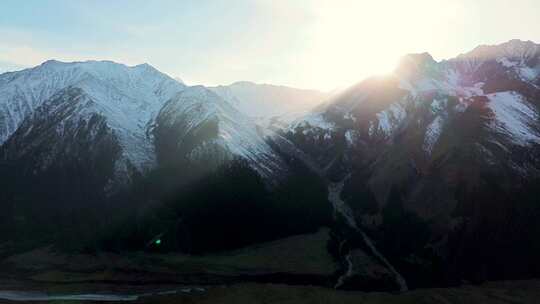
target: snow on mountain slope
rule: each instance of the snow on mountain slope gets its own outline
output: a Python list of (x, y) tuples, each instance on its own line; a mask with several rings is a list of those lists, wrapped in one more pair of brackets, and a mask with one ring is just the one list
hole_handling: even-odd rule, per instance
[(146, 64), (130, 67), (108, 61), (94, 61), (67, 63), (55, 61), (47, 61), (41, 65), (31, 69), (0, 75), (0, 143), (5, 142), (17, 129), (24, 119), (28, 116), (47, 99), (57, 92), (68, 87), (76, 87), (82, 89), (94, 102), (91, 110), (102, 115), (107, 118), (107, 122), (119, 138), (123, 151), (124, 156), (139, 169), (143, 169), (153, 163), (153, 146), (146, 133), (149, 122), (155, 117), (163, 104), (175, 94), (185, 88), (185, 86)]
[[(377, 113), (376, 115), (378, 124), (377, 128), (386, 136), (389, 136), (396, 130), (406, 117), (406, 112), (403, 105), (399, 103), (394, 103), (387, 109)], [(370, 134), (372, 131), (370, 129)]]
[(426, 131), (425, 136), (423, 147), (424, 150), (429, 154), (431, 154), (434, 146), (438, 140), (443, 128), (444, 120), (441, 116), (437, 116), (428, 126)]
[(267, 126), (272, 123), (272, 119), (287, 123), (303, 115), (308, 111), (315, 107), (328, 97), (328, 94), (314, 90), (308, 90), (265, 84), (258, 84), (243, 81), (245, 82), (237, 82), (227, 86), (223, 86), (211, 87), (210, 89), (237, 108), (242, 113), (254, 119), (262, 126)]
[(330, 122), (324, 118), (324, 113), (320, 112), (314, 112), (316, 113), (311, 113), (303, 117), (292, 122), (290, 126), (289, 125), (289, 130), (293, 130), (299, 127), (306, 128), (305, 132), (312, 128), (323, 130), (331, 131), (335, 128), (335, 124), (332, 122)]
[(181, 150), (183, 154), (191, 160), (223, 162), (238, 157), (245, 159), (260, 173), (264, 176), (272, 176), (284, 167), (280, 158), (265, 141), (252, 120), (237, 110), (226, 101), (215, 93), (201, 86), (187, 88), (169, 101), (160, 112), (156, 120), (155, 133), (158, 146), (167, 133), (172, 132), (173, 146)]
[[(336, 125), (345, 129), (367, 129), (368, 138), (379, 137), (390, 139), (404, 126), (411, 123), (412, 115), (426, 124), (419, 128), (425, 130), (424, 150), (430, 153), (447, 119), (452, 115), (447, 111), (464, 113), (478, 95), (488, 97), (491, 101), (488, 106), (495, 114), (491, 125), (515, 137), (514, 141), (523, 144), (536, 141), (537, 135), (531, 125), (538, 125), (537, 111), (538, 99), (540, 92), (536, 84), (540, 75), (540, 46), (529, 41), (514, 40), (497, 46), (481, 46), (470, 52), (449, 60), (437, 62), (428, 53), (407, 55), (403, 57), (400, 64), (393, 74), (384, 78), (370, 78), (344, 91), (327, 104), (322, 111), (312, 113), (290, 124), (289, 131), (299, 126), (309, 125), (316, 115), (318, 123), (312, 125)], [(415, 116), (427, 106), (431, 109), (430, 119)], [(449, 99), (457, 101), (452, 108), (446, 107)], [(530, 100), (536, 100), (536, 107)]]
[(526, 145), (532, 142), (540, 143), (540, 133), (538, 133), (538, 128), (539, 116), (537, 110), (519, 94), (514, 92), (502, 92), (487, 95), (490, 102), (487, 104), (494, 114), (496, 119), (491, 122), (491, 127), (507, 136), (510, 141), (520, 145)]
[(540, 62), (538, 58), (540, 55), (540, 45), (537, 44), (531, 41), (523, 41), (516, 39), (497, 45), (482, 45), (467, 53), (459, 55), (460, 56), (450, 61), (475, 61), (478, 63), (489, 60), (497, 60), (508, 64), (513, 65), (517, 62), (527, 65), (538, 65)]
[[(518, 210), (527, 196), (531, 196), (532, 206), (537, 200), (537, 194), (532, 194), (540, 179), (540, 97), (539, 80), (540, 46), (530, 42), (512, 41), (504, 45), (483, 47), (454, 59), (437, 62), (428, 53), (407, 55), (392, 75), (369, 78), (344, 91), (320, 108), (292, 123), (284, 135), (321, 168), (328, 179), (334, 181), (345, 180), (340, 198), (354, 210), (354, 220), (364, 228), (381, 233), (374, 237), (376, 243), (384, 248), (403, 248), (403, 244), (419, 243), (417, 249), (410, 248), (393, 257), (401, 263), (399, 271), (418, 270), (423, 261), (406, 262), (413, 252), (418, 257), (423, 256), (426, 248), (432, 248), (438, 262), (447, 260), (454, 267), (456, 247), (464, 252), (464, 270), (485, 260), (474, 252), (479, 248), (489, 248), (487, 254), (497, 252), (499, 245), (517, 234), (515, 229), (529, 216), (529, 204), (510, 223), (507, 215)], [(495, 269), (508, 261), (508, 269), (515, 269), (514, 264), (504, 253), (490, 268)], [(483, 234), (489, 234), (489, 245), (477, 246), (486, 239)], [(401, 227), (388, 229), (395, 222)], [(431, 272), (433, 263), (429, 262), (427, 267)], [(531, 230), (526, 224), (523, 231)], [(409, 230), (413, 226), (422, 228)]]
[[(93, 172), (105, 168), (104, 173), (111, 167), (110, 174), (116, 173), (117, 160), (121, 158), (122, 149), (119, 145), (118, 139), (109, 126), (106, 118), (100, 113), (99, 106), (93, 99), (80, 88), (68, 87), (57, 92), (49, 99), (44, 102), (31, 114), (24, 120), (16, 131), (0, 148), (0, 156), (6, 161), (20, 163), (19, 170), (24, 171), (31, 171), (33, 175), (46, 171), (52, 166), (56, 168), (65, 168), (79, 163), (78, 166), (89, 166)], [(99, 178), (107, 180), (107, 175)]]

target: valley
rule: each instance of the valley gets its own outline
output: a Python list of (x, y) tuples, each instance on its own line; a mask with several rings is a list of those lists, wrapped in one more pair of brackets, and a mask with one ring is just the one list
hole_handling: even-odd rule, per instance
[[(287, 295), (298, 298), (307, 293), (345, 302), (360, 298), (370, 301), (425, 300), (452, 304), (468, 293), (482, 301), (527, 300), (533, 288), (514, 294), (509, 289), (514, 284), (534, 285), (540, 273), (539, 208), (540, 156), (540, 45), (530, 41), (512, 40), (499, 45), (481, 46), (449, 60), (436, 61), (429, 53), (405, 55), (392, 74), (367, 78), (350, 87), (333, 93), (240, 81), (227, 86), (187, 86), (147, 64), (128, 66), (110, 61), (63, 62), (51, 60), (32, 68), (0, 74), (0, 201), (0, 261), (2, 285), (19, 292), (47, 290), (70, 294), (78, 291), (98, 297), (105, 291), (124, 286), (134, 294), (152, 294), (132, 300), (159, 297), (164, 301), (194, 298), (203, 301), (222, 299), (244, 301), (260, 296), (274, 302)], [(202, 292), (159, 296), (154, 293), (179, 291), (183, 288), (203, 288)], [(42, 294), (15, 294), (39, 299)], [(307, 298), (307, 303), (317, 303), (317, 298)], [(500, 286), (501, 292), (492, 291), (491, 286)]]

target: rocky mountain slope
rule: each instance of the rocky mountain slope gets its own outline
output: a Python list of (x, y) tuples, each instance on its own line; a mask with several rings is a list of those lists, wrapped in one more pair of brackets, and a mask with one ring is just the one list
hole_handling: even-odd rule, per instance
[[(68, 88), (78, 88), (93, 101), (84, 105), (85, 109), (72, 114), (68, 119), (85, 121), (92, 112), (104, 117), (109, 128), (113, 131), (121, 147), (122, 164), (117, 164), (118, 168), (125, 171), (128, 166), (133, 166), (142, 171), (155, 163), (152, 143), (148, 139), (146, 135), (148, 124), (156, 116), (162, 105), (176, 93), (182, 90), (186, 87), (146, 64), (132, 67), (105, 61), (96, 61), (69, 63), (54, 61), (48, 61), (39, 66), (18, 72), (7, 73), (0, 75), (0, 143), (8, 140), (25, 121), (28, 128), (32, 117), (40, 107), (49, 107), (45, 104), (55, 93)], [(44, 110), (38, 119), (45, 119), (44, 115), (54, 115), (54, 111)], [(59, 122), (58, 133), (62, 133), (63, 122)], [(83, 115), (77, 118), (77, 114)]]
[[(309, 233), (323, 225), (333, 226), (328, 249), (343, 267), (337, 275), (339, 288), (375, 288), (379, 290), (453, 284), (468, 281), (530, 277), (540, 275), (540, 243), (535, 239), (540, 230), (540, 208), (538, 202), (540, 175), (540, 46), (532, 42), (513, 40), (500, 45), (480, 47), (452, 59), (436, 62), (428, 53), (406, 55), (392, 75), (369, 78), (331, 97), (319, 92), (242, 82), (213, 88), (188, 87), (145, 64), (131, 67), (106, 61), (66, 63), (51, 60), (35, 68), (0, 75), (0, 181), (5, 190), (1, 191), (0, 245), (10, 247), (17, 238), (28, 241), (16, 248), (55, 243), (76, 244), (89, 251), (104, 248), (119, 250), (184, 250), (191, 252), (225, 249), (298, 233)], [(162, 249), (153, 247), (154, 240), (163, 241)]]
[[(188, 87), (146, 64), (132, 67), (107, 61), (93, 61), (68, 63), (49, 61), (34, 68), (0, 75), (0, 182), (3, 186), (0, 196), (0, 247), (15, 251), (52, 244), (66, 250), (149, 250), (148, 244), (157, 235), (164, 239), (164, 250), (199, 252), (228, 249), (298, 233), (312, 232), (330, 219), (324, 184), (289, 156), (285, 157), (266, 137), (268, 131), (263, 129), (251, 118), (214, 92), (202, 86)], [(290, 193), (293, 186), (299, 193)], [(310, 187), (310, 193), (301, 189)], [(304, 211), (309, 204), (311, 211)]]
[[(113, 163), (115, 173), (119, 179), (129, 177), (131, 171), (145, 172), (157, 165), (153, 129), (155, 125), (162, 127), (158, 133), (166, 126), (165, 115), (170, 127), (182, 128), (182, 137), (205, 124), (215, 121), (219, 138), (212, 143), (205, 143), (207, 147), (199, 146), (191, 155), (208, 153), (208, 157), (213, 158), (212, 152), (203, 150), (223, 148), (228, 152), (228, 158), (239, 157), (247, 159), (259, 168), (267, 166), (264, 170), (278, 169), (280, 164), (275, 154), (258, 133), (254, 124), (246, 117), (216, 95), (201, 87), (189, 89), (177, 96), (188, 87), (146, 64), (130, 67), (108, 61), (96, 61), (69, 63), (49, 61), (37, 67), (17, 72), (1, 74), (0, 79), (0, 140), (4, 150), (19, 151), (4, 154), (4, 161), (12, 161), (31, 153), (35, 159), (38, 154), (33, 152), (40, 144), (49, 146), (50, 154), (41, 154), (37, 167), (43, 169), (58, 156), (54, 151), (69, 154), (67, 146), (73, 144), (73, 138), (65, 138), (68, 134), (77, 133), (76, 129), (81, 125), (87, 125), (91, 117), (99, 117), (110, 135), (115, 138), (117, 154)], [(156, 124), (156, 119), (162, 123)]]
[[(540, 46), (531, 42), (513, 40), (501, 45), (481, 47), (453, 59), (437, 62), (428, 53), (406, 55), (392, 75), (368, 79), (350, 88), (315, 111), (291, 124), (286, 136), (325, 167), (331, 179), (340, 180), (350, 174), (341, 197), (354, 209), (357, 220), (376, 240), (381, 250), (391, 257), (398, 269), (411, 271), (409, 278), (419, 285), (439, 267), (447, 277), (496, 278), (533, 272), (539, 270), (537, 262), (532, 266), (515, 261), (531, 261), (525, 248), (531, 241), (526, 234), (528, 229), (538, 229), (533, 220), (539, 209), (534, 203), (534, 188), (540, 177)], [(511, 240), (523, 247), (500, 252), (498, 247)], [(421, 269), (431, 273), (422, 278)], [(488, 231), (489, 236), (482, 237), (480, 231)], [(491, 254), (489, 259), (481, 257)]]
[(188, 88), (175, 96), (164, 105), (156, 119), (156, 124), (153, 132), (155, 136), (158, 155), (165, 162), (175, 163), (180, 158), (186, 158), (190, 161), (198, 161), (210, 163), (215, 163), (216, 167), (237, 157), (248, 160), (261, 175), (270, 178), (285, 174), (285, 164), (264, 139), (262, 133), (251, 119), (241, 113), (226, 101), (213, 92), (201, 86)]

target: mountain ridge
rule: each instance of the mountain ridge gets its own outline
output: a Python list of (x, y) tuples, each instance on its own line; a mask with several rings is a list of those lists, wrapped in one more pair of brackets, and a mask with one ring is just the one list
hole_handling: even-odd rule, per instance
[[(452, 59), (436, 61), (427, 53), (405, 55), (392, 75), (368, 78), (334, 95), (279, 86), (239, 82), (220, 87), (186, 86), (146, 64), (129, 67), (108, 61), (65, 63), (50, 60), (32, 69), (0, 75), (0, 177), (8, 189), (1, 193), (6, 211), (0, 218), (0, 225), (14, 226), (22, 238), (30, 238), (39, 222), (45, 235), (59, 236), (54, 229), (75, 221), (71, 217), (84, 221), (84, 239), (94, 244), (83, 246), (160, 251), (147, 244), (160, 236), (169, 250), (207, 250), (227, 247), (227, 238), (238, 238), (236, 244), (307, 231), (325, 225), (331, 226), (333, 238), (328, 246), (344, 268), (339, 287), (393, 286), (386, 281), (388, 273), (396, 273), (413, 288), (469, 281), (528, 277), (540, 274), (540, 265), (535, 258), (540, 250), (533, 231), (540, 231), (537, 184), (540, 174), (540, 46), (531, 42), (512, 41), (498, 46), (483, 46)], [(385, 276), (361, 271), (365, 266), (384, 270)], [(348, 211), (331, 210), (330, 198)], [(368, 239), (378, 256), (365, 249)], [(53, 225), (56, 214), (63, 220)]]
[[(516, 237), (528, 228), (520, 224), (524, 220), (534, 227), (526, 213), (539, 214), (533, 205), (533, 186), (540, 177), (540, 116), (540, 99), (538, 83), (540, 72), (538, 45), (525, 42), (512, 41), (509, 45), (491, 47), (488, 54), (498, 54), (481, 60), (462, 57), (436, 63), (429, 54), (407, 55), (391, 76), (369, 78), (349, 88), (307, 116), (298, 120), (284, 130), (285, 135), (322, 167), (328, 167), (328, 177), (337, 183), (347, 176), (342, 194), (343, 199), (354, 211), (356, 220), (375, 240), (398, 269), (412, 271), (403, 275), (411, 285), (426, 284), (421, 271), (423, 263), (427, 272), (431, 263), (442, 263), (439, 270), (446, 276), (495, 278), (527, 273), (527, 266), (516, 260), (521, 253), (517, 250), (508, 251), (507, 260), (495, 253), (498, 243), (508, 239), (519, 239), (524, 244), (532, 242), (526, 236)], [(489, 239), (483, 239), (479, 231), (494, 231)], [(517, 52), (517, 56), (509, 57), (508, 48)], [(481, 259), (481, 254), (493, 255), (493, 259)], [(468, 252), (472, 247), (478, 253)], [(418, 260), (413, 263), (407, 256)], [(490, 272), (482, 272), (485, 266)]]

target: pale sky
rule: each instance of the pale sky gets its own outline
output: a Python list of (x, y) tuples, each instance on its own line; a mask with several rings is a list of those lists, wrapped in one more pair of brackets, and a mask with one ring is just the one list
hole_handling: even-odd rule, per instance
[(65, 61), (96, 60), (111, 60), (130, 65), (147, 63), (174, 77), (179, 77), (189, 84), (218, 85), (243, 80), (325, 90), (347, 86), (371, 75), (390, 72), (401, 56), (408, 53), (429, 51), (437, 60), (449, 58), (470, 50), (481, 44), (498, 44), (515, 38), (540, 42), (540, 0), (379, 0), (375, 1), (353, 0), (212, 0), (156, 1), (144, 0), (89, 1), (51, 0), (3, 0), (0, 6), (0, 72), (38, 65), (49, 58)]

